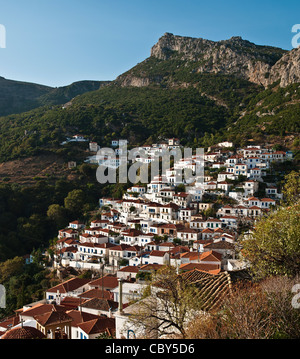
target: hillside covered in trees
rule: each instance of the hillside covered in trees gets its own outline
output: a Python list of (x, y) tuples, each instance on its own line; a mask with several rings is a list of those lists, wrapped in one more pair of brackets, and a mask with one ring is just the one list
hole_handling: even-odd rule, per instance
[[(134, 145), (155, 141), (163, 137), (181, 137), (183, 145), (194, 146), (210, 146), (218, 141), (231, 140), (238, 146), (243, 146), (250, 139), (260, 142), (278, 143), (287, 148), (296, 151), (300, 148), (296, 137), (299, 132), (299, 104), (300, 96), (297, 69), (293, 69), (294, 57), (299, 55), (297, 50), (289, 52), (278, 48), (256, 45), (240, 38), (234, 38), (219, 42), (175, 36), (171, 34), (165, 34), (152, 49), (151, 56), (111, 82), (79, 82), (63, 88), (46, 90), (38, 96), (38, 102), (31, 111), (0, 117), (0, 162), (38, 154), (45, 150), (58, 151), (61, 143), (68, 136), (80, 133), (106, 147), (113, 138), (126, 138)], [(293, 77), (288, 71), (294, 71)], [(67, 106), (61, 106), (67, 102)]]

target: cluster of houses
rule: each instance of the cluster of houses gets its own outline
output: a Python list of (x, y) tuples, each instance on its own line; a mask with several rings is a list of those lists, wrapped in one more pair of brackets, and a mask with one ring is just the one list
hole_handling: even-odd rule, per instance
[[(222, 257), (218, 264), (220, 270), (227, 270), (246, 265), (238, 260), (236, 253), (238, 245), (237, 241), (241, 228), (251, 228), (257, 219), (266, 214), (281, 198), (280, 190), (275, 183), (269, 183), (264, 180), (271, 167), (273, 162), (282, 162), (290, 158), (290, 154), (282, 151), (275, 151), (257, 146), (251, 146), (233, 151), (233, 143), (224, 142), (204, 153), (204, 165), (205, 171), (203, 180), (188, 183), (183, 180), (179, 183), (174, 182), (174, 171), (183, 168), (195, 166), (197, 161), (194, 157), (181, 159), (163, 174), (155, 177), (147, 184), (134, 185), (127, 190), (122, 199), (108, 198), (101, 198), (99, 202), (100, 208), (98, 218), (87, 224), (74, 221), (66, 228), (59, 231), (54, 262), (54, 266), (69, 266), (79, 269), (99, 270), (104, 264), (106, 273), (115, 273), (118, 268), (128, 266), (139, 267), (150, 264), (172, 264), (180, 270), (187, 260), (184, 252), (198, 252), (202, 255), (206, 252), (221, 253)], [(162, 144), (143, 147), (150, 151), (163, 148), (180, 146), (179, 139), (170, 139)], [(222, 198), (230, 200), (222, 204)], [(117, 146), (119, 142), (115, 141), (112, 145)], [(201, 258), (198, 264), (202, 265)]]
[[(231, 142), (225, 142), (208, 149), (204, 156), (204, 178), (200, 181), (196, 180), (188, 183), (184, 180), (176, 182), (176, 170), (189, 167), (193, 170), (197, 163), (197, 156), (181, 159), (163, 174), (154, 177), (149, 184), (132, 185), (121, 198), (100, 198), (97, 218), (88, 223), (75, 220), (67, 227), (59, 231), (54, 253), (53, 268), (72, 268), (78, 271), (91, 270), (97, 278), (93, 280), (83, 280), (76, 277), (46, 291), (44, 301), (22, 308), (17, 314), (20, 321), (17, 326), (21, 326), (27, 322), (49, 337), (65, 335), (69, 338), (82, 338), (93, 339), (102, 334), (121, 336), (117, 318), (122, 308), (129, 306), (132, 300), (136, 300), (146, 285), (145, 278), (166, 265), (174, 266), (178, 274), (197, 271), (214, 277), (226, 273), (233, 273), (246, 269), (248, 265), (239, 255), (241, 247), (238, 239), (242, 230), (250, 230), (260, 217), (268, 214), (281, 198), (280, 190), (275, 183), (268, 183), (265, 176), (270, 172), (273, 162), (282, 162), (291, 158), (291, 153), (255, 146), (234, 150)], [(164, 143), (144, 147), (149, 153), (149, 157), (166, 146), (170, 149), (180, 147), (180, 140), (170, 139)], [(5, 325), (0, 323), (0, 331), (5, 332)], [(116, 147), (120, 143), (116, 140), (112, 145)], [(96, 150), (98, 145), (92, 144)], [(49, 320), (53, 315), (53, 323)]]

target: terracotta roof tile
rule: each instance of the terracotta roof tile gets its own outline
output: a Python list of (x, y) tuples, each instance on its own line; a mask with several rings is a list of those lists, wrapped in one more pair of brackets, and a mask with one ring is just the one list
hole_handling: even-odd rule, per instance
[(47, 313), (51, 311), (65, 311), (66, 309), (66, 307), (58, 305), (50, 304), (39, 304), (31, 308), (25, 310), (21, 312), (20, 313), (21, 316), (32, 317), (32, 318), (37, 315), (41, 315), (45, 313)]
[(90, 282), (89, 285), (90, 287), (101, 288), (103, 282), (103, 287), (106, 288), (113, 289), (117, 287), (118, 285), (118, 278), (115, 276), (111, 275), (107, 274), (109, 275), (105, 275), (103, 278), (99, 278)]
[(115, 310), (118, 308), (118, 302), (116, 302), (112, 300), (100, 298), (93, 298), (89, 300), (82, 304), (82, 308), (87, 308), (92, 309), (105, 311), (109, 311), (110, 309)]
[(78, 325), (83, 323), (86, 322), (100, 318), (99, 317), (99, 316), (89, 313), (77, 310), (72, 310), (67, 312), (68, 316), (72, 318), (72, 326), (74, 326), (78, 327)]
[(37, 329), (33, 327), (25, 326), (21, 327), (14, 328), (6, 332), (1, 338), (6, 340), (9, 339), (43, 339), (46, 337), (45, 336), (42, 332)]
[(34, 316), (34, 318), (40, 325), (44, 327), (48, 325), (51, 325), (65, 323), (70, 323), (72, 320), (73, 319), (64, 312), (59, 311), (51, 311), (40, 315)]
[(87, 284), (90, 280), (88, 279), (80, 278), (76, 277), (66, 281), (58, 285), (47, 290), (47, 292), (55, 292), (55, 294), (58, 290), (61, 293), (65, 293), (76, 290), (77, 289)]
[(107, 329), (115, 331), (115, 319), (113, 318), (105, 318), (105, 317), (97, 319), (82, 323), (77, 326), (87, 334), (89, 335), (94, 334), (99, 334), (103, 333), (107, 331)]
[(77, 296), (80, 298), (84, 299), (99, 298), (109, 299), (113, 299), (113, 293), (110, 292), (104, 289), (102, 292), (102, 288), (95, 288), (90, 290), (89, 290)]

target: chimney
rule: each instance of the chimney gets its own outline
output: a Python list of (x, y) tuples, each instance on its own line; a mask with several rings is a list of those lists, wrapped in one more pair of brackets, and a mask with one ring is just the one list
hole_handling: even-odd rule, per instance
[(61, 296), (59, 290), (57, 290), (56, 299), (56, 304), (59, 305), (61, 304)]
[(123, 294), (122, 291), (123, 279), (121, 278), (118, 279), (119, 285), (119, 304), (118, 311), (121, 315), (123, 312), (123, 302), (122, 298)]

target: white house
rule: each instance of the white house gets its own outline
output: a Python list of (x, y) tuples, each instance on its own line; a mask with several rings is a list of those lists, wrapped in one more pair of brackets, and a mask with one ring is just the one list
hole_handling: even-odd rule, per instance
[(251, 169), (257, 167), (261, 162), (261, 161), (260, 157), (252, 156), (251, 157), (247, 157), (245, 160), (245, 162), (247, 165), (248, 169)]
[(100, 146), (96, 143), (98, 142), (90, 142), (89, 144), (89, 148), (90, 152), (98, 152), (100, 148)]
[(265, 190), (267, 196), (270, 197), (280, 199), (282, 198), (282, 194), (278, 193), (278, 188), (275, 186), (268, 186)]
[(144, 247), (149, 243), (153, 241), (154, 235), (155, 234), (148, 233), (144, 233), (140, 235), (139, 234), (138, 243), (137, 241), (138, 246)]
[[(147, 286), (147, 284), (140, 283), (126, 282), (123, 281), (122, 286), (122, 303), (125, 304), (132, 302), (134, 300), (140, 299), (142, 295), (143, 291)], [(119, 302), (119, 286), (117, 287), (111, 291), (113, 293), (115, 302)]]
[(270, 209), (271, 206), (275, 206), (276, 205), (276, 201), (274, 199), (268, 198), (263, 198), (260, 200), (261, 204), (261, 208), (264, 209)]
[(262, 179), (263, 171), (262, 169), (258, 167), (254, 167), (249, 170), (249, 178), (251, 179), (255, 179), (253, 180), (260, 181), (261, 183)]
[(257, 192), (259, 187), (259, 183), (258, 181), (249, 179), (250, 180), (246, 180), (243, 185), (244, 193), (245, 197), (252, 196)]
[(148, 261), (145, 260), (144, 264), (158, 264), (163, 265), (168, 263), (170, 257), (168, 252), (166, 251), (165, 251), (154, 250), (149, 253)]
[(232, 229), (236, 229), (237, 227), (238, 218), (236, 216), (224, 215), (226, 216), (222, 216), (220, 219), (222, 222), (223, 226), (224, 226), (228, 227)]
[(220, 219), (214, 218), (208, 218), (206, 221), (206, 227), (212, 229), (221, 228), (222, 226), (222, 221)]
[(227, 141), (223, 141), (225, 142), (218, 143), (217, 146), (219, 147), (232, 148), (234, 146), (233, 142)]
[(91, 281), (88, 279), (84, 279), (76, 277), (66, 281), (54, 287), (47, 289), (46, 294), (45, 292), (46, 297), (46, 301), (49, 303), (55, 302), (59, 305), (60, 304), (62, 299), (66, 297), (76, 297), (89, 289), (88, 283)]
[(75, 229), (76, 230), (80, 230), (84, 228), (85, 226), (86, 225), (82, 222), (78, 221), (73, 221), (69, 223), (69, 228)]
[(178, 229), (177, 232), (177, 237), (182, 240), (185, 241), (196, 241), (201, 238), (201, 232), (196, 230), (196, 229), (189, 228), (186, 228), (182, 229)]
[(127, 190), (127, 192), (131, 192), (133, 193), (140, 194), (140, 195), (145, 193), (146, 192), (146, 188), (142, 186), (136, 186), (138, 185), (134, 186), (133, 186)]
[(140, 235), (143, 235), (143, 232), (140, 231), (135, 229), (129, 229), (122, 232), (121, 233), (123, 238), (120, 241), (120, 243), (132, 245), (137, 244), (139, 243), (139, 239)]

